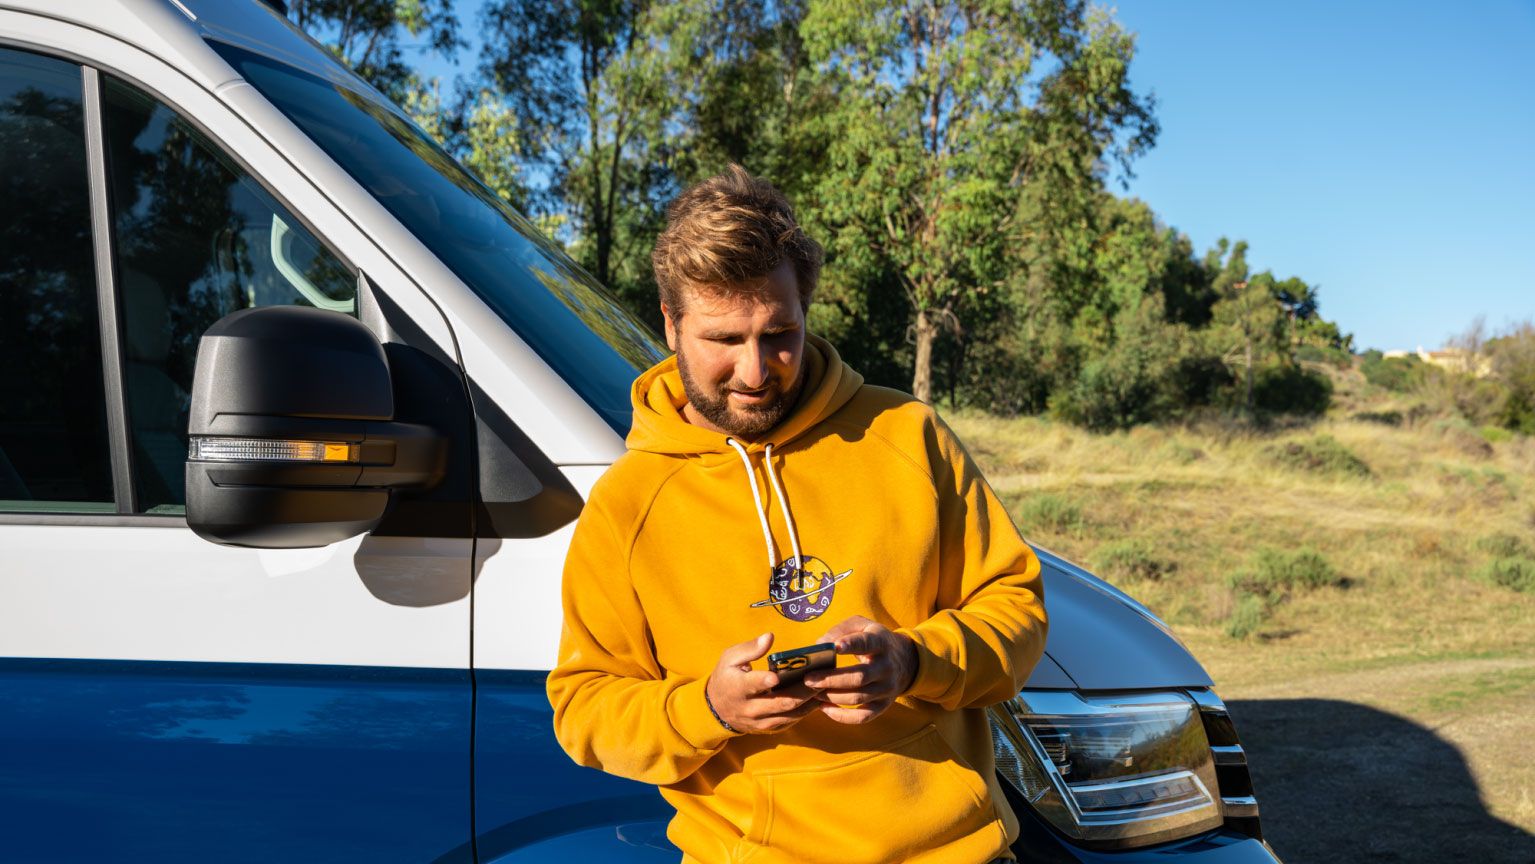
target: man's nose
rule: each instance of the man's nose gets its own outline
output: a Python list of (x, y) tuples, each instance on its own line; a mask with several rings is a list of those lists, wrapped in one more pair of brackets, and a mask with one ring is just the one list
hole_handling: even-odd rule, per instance
[(748, 389), (756, 390), (762, 387), (770, 380), (766, 352), (760, 344), (754, 340), (747, 340), (742, 347), (742, 351), (736, 363), (736, 378)]

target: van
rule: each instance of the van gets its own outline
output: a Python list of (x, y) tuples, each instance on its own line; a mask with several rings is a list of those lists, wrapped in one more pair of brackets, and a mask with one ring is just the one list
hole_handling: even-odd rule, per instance
[[(671, 812), (653, 789), (574, 765), (556, 745), (543, 683), (559, 642), (561, 563), (585, 495), (625, 445), (631, 380), (665, 352), (655, 338), (559, 249), (436, 146), (405, 115), (272, 9), (254, 0), (0, 0), (0, 782), (0, 861), (677, 861), (664, 829)], [(1155, 614), (1077, 566), (1041, 550), (1051, 625), (1046, 655), (1018, 697), (992, 710), (999, 771), (1023, 826), (1018, 856), (1036, 861), (1268, 861), (1244, 751), (1208, 676)]]

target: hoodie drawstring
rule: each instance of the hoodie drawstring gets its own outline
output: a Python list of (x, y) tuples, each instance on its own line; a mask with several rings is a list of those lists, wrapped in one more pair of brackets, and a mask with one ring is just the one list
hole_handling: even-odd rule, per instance
[[(738, 453), (746, 469), (748, 484), (763, 533), (768, 553), (770, 570), (776, 569), (779, 563), (777, 549), (772, 536), (765, 509), (755, 483), (755, 473), (745, 447), (733, 439), (727, 438), (725, 442)], [(773, 445), (769, 443), (764, 449), (764, 462), (772, 490), (776, 494), (787, 528), (794, 557), (792, 567), (799, 568), (804, 566), (796, 530), (784, 491), (773, 465), (772, 458)]]

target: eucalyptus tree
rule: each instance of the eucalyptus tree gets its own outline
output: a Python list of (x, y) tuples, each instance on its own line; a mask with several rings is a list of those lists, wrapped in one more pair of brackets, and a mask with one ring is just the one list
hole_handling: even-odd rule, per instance
[[(1072, 200), (1093, 204), (1109, 159), (1127, 163), (1151, 144), (1156, 130), (1149, 103), (1127, 87), (1133, 40), (1104, 13), (1091, 12), (1081, 0), (908, 0), (894, 4), (869, 0), (822, 0), (811, 3), (800, 31), (814, 69), (836, 94), (828, 111), (818, 119), (830, 148), (811, 197), (819, 221), (832, 227), (830, 279), (856, 279), (885, 268), (895, 271), (910, 308), (909, 334), (914, 346), (912, 393), (931, 402), (934, 343), (941, 332), (962, 333), (967, 315), (984, 316), (1005, 298), (1027, 231), (1045, 230), (1064, 236), (1073, 224)], [(1021, 225), (1025, 190), (1033, 186), (1050, 189), (1050, 205), (1067, 211), (1041, 225)]]

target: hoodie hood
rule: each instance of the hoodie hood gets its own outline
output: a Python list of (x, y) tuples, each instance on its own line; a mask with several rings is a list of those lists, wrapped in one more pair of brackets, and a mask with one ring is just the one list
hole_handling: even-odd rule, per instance
[[(668, 455), (727, 454), (731, 452), (727, 435), (688, 423), (682, 409), (687, 402), (676, 357), (672, 355), (644, 372), (636, 380), (632, 389), (633, 423), (625, 444), (629, 449)], [(804, 385), (797, 403), (786, 418), (746, 449), (757, 450), (769, 444), (782, 448), (843, 407), (863, 384), (863, 377), (843, 361), (831, 344), (816, 335), (807, 333), (803, 355)]]

